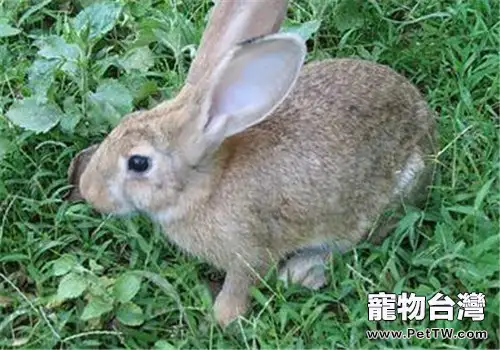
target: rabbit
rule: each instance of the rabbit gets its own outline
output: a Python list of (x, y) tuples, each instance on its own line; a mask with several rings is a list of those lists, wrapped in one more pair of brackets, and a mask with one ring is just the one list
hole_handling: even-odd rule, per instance
[(314, 290), (326, 285), (325, 266), (331, 251), (345, 252), (363, 239), (387, 208), (399, 208), (402, 202), (419, 203), (431, 184), (433, 169), (432, 157), (437, 137), (433, 114), (420, 92), (404, 77), (387, 66), (355, 58), (328, 59), (304, 64), (307, 50), (303, 39), (293, 33), (270, 33), (229, 45), (204, 74), (179, 92), (176, 97), (150, 110), (136, 112), (124, 118), (99, 145), (83, 151), (74, 158), (69, 173), (70, 180), (78, 189), (78, 195), (100, 212), (121, 215), (142, 212), (161, 225), (167, 238), (185, 251), (201, 258), (227, 273), (213, 307), (216, 321), (224, 327), (246, 313), (250, 303), (249, 290), (276, 262), (282, 262), (280, 277), (285, 282), (298, 283)]

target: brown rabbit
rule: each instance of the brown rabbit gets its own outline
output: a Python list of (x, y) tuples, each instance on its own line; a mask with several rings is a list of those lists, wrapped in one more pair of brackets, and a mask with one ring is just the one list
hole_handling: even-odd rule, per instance
[(184, 89), (173, 99), (149, 111), (137, 112), (124, 119), (97, 148), (84, 153), (85, 159), (75, 158), (70, 175), (78, 185), (82, 196), (99, 211), (120, 214), (143, 212), (161, 224), (168, 238), (189, 253), (199, 256), (227, 272), (223, 287), (214, 304), (215, 317), (221, 325), (226, 325), (246, 311), (249, 300), (249, 287), (274, 263), (293, 253), (281, 269), (282, 278), (315, 289), (325, 284), (324, 262), (331, 250), (345, 251), (360, 241), (386, 209), (399, 206), (402, 200), (413, 201), (427, 189), (432, 164), (426, 160), (432, 154), (435, 135), (432, 113), (415, 87), (388, 67), (357, 59), (334, 59), (302, 65), (306, 52), (303, 40), (293, 34), (272, 34), (232, 46), (196, 83)]

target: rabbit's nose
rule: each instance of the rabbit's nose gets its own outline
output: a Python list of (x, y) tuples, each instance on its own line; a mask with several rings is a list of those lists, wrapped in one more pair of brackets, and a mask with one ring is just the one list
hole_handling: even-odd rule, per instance
[(109, 203), (108, 195), (107, 194), (107, 190), (102, 186), (103, 182), (95, 176), (90, 177), (85, 174), (81, 177), (80, 186), (80, 191), (83, 198), (96, 210), (100, 212), (107, 212), (111, 209)]
[(89, 189), (86, 195), (84, 193), (84, 198), (91, 204), (96, 211), (103, 213), (109, 213), (115, 210), (113, 203), (109, 197), (106, 189), (99, 186), (94, 186)]

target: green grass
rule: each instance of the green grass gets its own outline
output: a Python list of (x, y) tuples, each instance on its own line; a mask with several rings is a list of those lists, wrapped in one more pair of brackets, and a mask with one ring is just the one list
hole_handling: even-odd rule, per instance
[[(219, 276), (211, 267), (168, 244), (160, 231), (144, 218), (121, 220), (98, 216), (85, 203), (69, 204), (61, 199), (67, 188), (66, 171), (72, 156), (92, 142), (101, 140), (124, 111), (152, 106), (176, 92), (186, 75), (191, 47), (198, 43), (210, 4), (198, 1), (122, 0), (123, 11), (110, 28), (100, 28), (103, 38), (89, 39), (82, 28), (76, 30), (72, 19), (94, 0), (54, 1), (0, 0), (0, 85), (0, 228), (0, 348), (295, 348), (499, 348), (499, 129), (499, 10), (497, 1), (440, 1), (436, 0), (358, 1), (358, 10), (345, 2), (317, 0), (292, 1), (286, 26), (320, 20), (322, 25), (309, 41), (309, 59), (354, 56), (387, 64), (408, 77), (420, 88), (437, 114), (440, 135), (439, 170), (428, 207), (421, 211), (410, 211), (396, 231), (377, 247), (364, 243), (342, 256), (334, 256), (329, 267), (329, 285), (317, 293), (294, 287), (286, 289), (271, 275), (265, 284), (254, 289), (252, 309), (246, 319), (223, 332), (212, 320), (210, 289), (205, 282)], [(484, 321), (408, 321), (380, 322), (368, 321), (367, 294), (376, 291), (396, 292), (406, 291), (429, 297), (439, 290), (455, 299), (458, 292), (482, 292), (487, 296)], [(367, 340), (365, 330), (405, 328), (450, 327), (459, 330), (488, 330), (488, 340)], [(23, 97), (33, 97), (33, 105), (25, 104), (16, 123), (31, 127), (20, 128), (7, 117)], [(39, 47), (55, 57), (57, 68), (44, 69)], [(39, 37), (50, 34), (66, 39), (63, 44), (37, 44)], [(19, 31), (1, 38), (7, 25)], [(56, 57), (59, 47), (70, 61)], [(67, 44), (81, 54), (71, 57)], [(49, 129), (38, 134), (28, 129)], [(119, 98), (111, 93), (122, 88)]]

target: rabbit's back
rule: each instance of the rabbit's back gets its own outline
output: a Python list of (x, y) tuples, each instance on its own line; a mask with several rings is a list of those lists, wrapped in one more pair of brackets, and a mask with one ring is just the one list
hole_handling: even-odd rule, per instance
[[(305, 66), (302, 73), (290, 95), (266, 121), (255, 126), (254, 129), (242, 134), (243, 138), (255, 139), (259, 133), (264, 138), (269, 137), (276, 142), (295, 148), (300, 141), (300, 146), (308, 146), (311, 142), (316, 150), (322, 141), (327, 142), (324, 146), (327, 150), (334, 141), (337, 152), (346, 151), (351, 153), (357, 149), (367, 147), (375, 142), (374, 152), (378, 149), (386, 149), (395, 144), (402, 146), (403, 140), (410, 141), (433, 128), (433, 121), (426, 104), (418, 91), (407, 79), (385, 66), (366, 61), (350, 59), (336, 59), (312, 63)], [(390, 144), (385, 143), (380, 148), (378, 143), (383, 139)], [(266, 148), (268, 141), (262, 144)]]
[(405, 78), (384, 66), (360, 60), (336, 59), (306, 65), (291, 94), (265, 121), (227, 140), (222, 149), (226, 156), (226, 164), (219, 190), (212, 198), (218, 202), (214, 207), (220, 208), (223, 201), (242, 221), (252, 221), (262, 226), (257, 229), (268, 239), (266, 246), (286, 250), (298, 243), (308, 245), (312, 239), (319, 242), (331, 234), (337, 235), (337, 245), (343, 246), (358, 240), (377, 214), (393, 200), (405, 192), (405, 181), (411, 185), (414, 176), (423, 169), (425, 153), (430, 152), (428, 138), (433, 132), (433, 121), (427, 106), (416, 89)]

